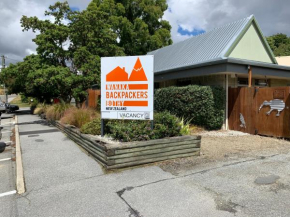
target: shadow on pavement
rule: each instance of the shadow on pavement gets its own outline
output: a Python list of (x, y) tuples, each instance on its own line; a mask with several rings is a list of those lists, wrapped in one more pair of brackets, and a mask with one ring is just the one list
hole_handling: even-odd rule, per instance
[(26, 110), (21, 110), (13, 112), (13, 114), (18, 115), (24, 115), (31, 114), (31, 110), (29, 109), (24, 109)]
[(1, 120), (5, 119), (9, 119), (13, 118), (13, 114), (12, 116), (5, 116), (3, 117), (2, 115)]
[[(15, 125), (24, 125), (35, 124), (39, 124), (41, 125), (53, 127), (54, 126), (47, 121), (45, 120), (35, 120), (37, 121), (33, 121), (27, 122), (18, 123)], [(12, 113), (18, 116), (25, 115), (31, 115), (31, 111), (28, 107), (27, 109), (24, 109), (17, 111), (14, 112)]]
[(28, 122), (24, 122), (16, 124), (17, 125), (25, 125), (34, 124), (38, 124), (46, 126), (51, 126), (52, 127), (54, 126), (47, 121), (45, 120), (38, 120), (36, 121)]

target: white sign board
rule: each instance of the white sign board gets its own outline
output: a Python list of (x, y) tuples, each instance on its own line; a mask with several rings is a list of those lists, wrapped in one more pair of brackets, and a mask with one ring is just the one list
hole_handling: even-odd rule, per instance
[(154, 56), (149, 55), (147, 56), (139, 56), (117, 57), (109, 57), (101, 58), (101, 113), (102, 119), (125, 119), (148, 120), (153, 120), (153, 112), (154, 78), (153, 70), (154, 60)]

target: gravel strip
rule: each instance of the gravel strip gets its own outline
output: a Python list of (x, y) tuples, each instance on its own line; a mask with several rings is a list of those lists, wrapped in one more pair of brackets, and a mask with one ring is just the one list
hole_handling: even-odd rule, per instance
[(244, 132), (228, 130), (229, 131), (221, 130), (219, 131), (208, 131), (200, 132), (199, 135), (207, 137), (230, 137), (235, 136), (233, 137), (240, 136), (249, 136), (249, 134), (248, 133), (244, 133)]

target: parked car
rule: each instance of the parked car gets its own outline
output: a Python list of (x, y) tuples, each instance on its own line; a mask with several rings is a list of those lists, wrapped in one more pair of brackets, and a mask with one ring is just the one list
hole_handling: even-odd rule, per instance
[(1, 142), (0, 143), (0, 153), (4, 152), (7, 145), (5, 144), (7, 143)]
[(6, 112), (6, 106), (4, 102), (0, 100), (0, 115), (4, 112)]
[(3, 112), (9, 113), (19, 110), (19, 106), (10, 104), (11, 103), (6, 103), (2, 101), (0, 101), (0, 113), (5, 113)]
[(5, 103), (6, 113), (9, 113), (19, 110), (19, 106), (8, 103)]

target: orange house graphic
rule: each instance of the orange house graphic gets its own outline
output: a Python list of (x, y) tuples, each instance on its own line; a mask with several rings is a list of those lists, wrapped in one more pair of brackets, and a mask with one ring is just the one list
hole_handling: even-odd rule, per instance
[(106, 81), (109, 82), (119, 82), (138, 81), (148, 81), (144, 70), (142, 65), (140, 59), (138, 58), (133, 69), (129, 78), (128, 79), (128, 74), (125, 69), (126, 68), (120, 68), (122, 67), (118, 66), (109, 73), (106, 76)]
[(119, 82), (128, 81), (128, 74), (125, 70), (125, 68), (120, 68), (119, 66), (117, 67), (109, 73), (106, 76), (106, 81), (109, 82)]

